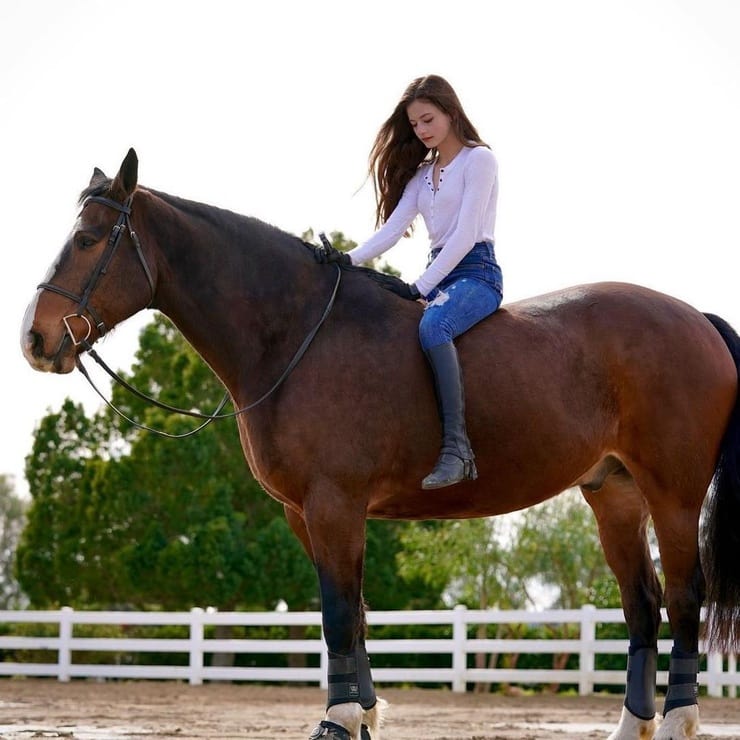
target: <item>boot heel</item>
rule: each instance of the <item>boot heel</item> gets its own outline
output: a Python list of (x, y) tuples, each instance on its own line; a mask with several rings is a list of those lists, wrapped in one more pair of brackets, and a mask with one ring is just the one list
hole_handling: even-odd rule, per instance
[(476, 466), (473, 460), (464, 460), (464, 480), (475, 480), (478, 478), (478, 474)]

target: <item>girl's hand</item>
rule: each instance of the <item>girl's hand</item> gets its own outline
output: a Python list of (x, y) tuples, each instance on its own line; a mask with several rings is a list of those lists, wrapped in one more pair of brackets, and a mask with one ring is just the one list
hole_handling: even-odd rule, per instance
[(321, 264), (338, 263), (345, 265), (350, 265), (352, 264), (350, 256), (348, 254), (337, 249), (332, 246), (326, 247), (322, 246), (314, 248), (314, 256), (317, 262)]
[(418, 300), (422, 297), (418, 289), (414, 283), (406, 283), (400, 280), (389, 280), (381, 283), (382, 287), (407, 300)]

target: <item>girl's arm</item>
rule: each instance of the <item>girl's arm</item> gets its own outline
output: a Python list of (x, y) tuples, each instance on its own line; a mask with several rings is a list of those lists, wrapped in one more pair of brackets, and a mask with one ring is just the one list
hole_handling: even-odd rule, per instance
[(398, 204), (386, 222), (365, 242), (348, 253), (354, 265), (371, 260), (386, 251), (400, 240), (418, 214), (418, 197), (419, 177), (417, 172), (406, 186)]

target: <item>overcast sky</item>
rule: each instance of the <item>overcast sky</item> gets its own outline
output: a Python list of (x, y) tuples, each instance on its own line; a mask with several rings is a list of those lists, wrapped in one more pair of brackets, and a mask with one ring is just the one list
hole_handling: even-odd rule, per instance
[[(27, 490), (21, 474), (36, 423), (67, 396), (96, 409), (98, 401), (78, 372), (64, 377), (39, 374), (29, 369), (19, 350), (19, 330), (24, 310), (75, 220), (77, 196), (97, 165), (112, 176), (131, 145), (138, 151), (142, 184), (254, 216), (298, 234), (307, 229), (340, 230), (359, 243), (373, 232), (373, 189), (364, 181), (368, 151), (376, 131), (412, 78), (433, 72), (445, 76), (457, 90), (467, 112), (500, 161), (500, 195), (496, 238), (509, 302), (578, 283), (617, 279), (648, 285), (719, 314), (740, 328), (737, 263), (740, 235), (740, 5), (732, 0), (489, 0), (478, 2), (256, 2), (129, 0), (123, 4), (85, 0), (1, 0), (0, 5), (0, 232), (6, 257), (0, 315), (4, 363), (1, 388), (0, 473), (14, 474), (19, 491)], [(146, 314), (126, 323), (97, 348), (110, 365), (128, 369)], [(417, 277), (425, 261), (424, 227), (387, 255), (409, 281)]]

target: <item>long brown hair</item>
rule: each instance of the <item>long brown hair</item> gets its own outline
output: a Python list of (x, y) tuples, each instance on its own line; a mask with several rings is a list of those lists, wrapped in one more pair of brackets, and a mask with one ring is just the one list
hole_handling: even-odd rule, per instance
[(430, 102), (450, 117), (452, 129), (465, 145), (487, 146), (480, 138), (477, 131), (466, 115), (452, 86), (443, 78), (437, 75), (428, 75), (416, 79), (408, 86), (391, 115), (380, 128), (371, 150), (369, 158), (369, 174), (373, 181), (376, 199), (376, 228), (385, 222), (398, 204), (404, 189), (422, 162), (436, 155), (436, 149), (429, 150), (418, 138), (411, 127), (406, 110), (409, 104), (415, 100), (420, 99)]

